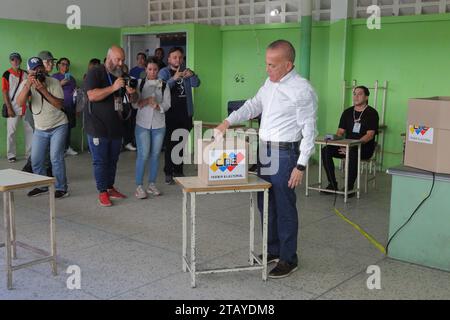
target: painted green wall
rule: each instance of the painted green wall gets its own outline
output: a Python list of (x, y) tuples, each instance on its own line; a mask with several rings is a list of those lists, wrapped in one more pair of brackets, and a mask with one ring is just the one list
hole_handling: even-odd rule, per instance
[[(22, 55), (23, 61), (22, 68), (26, 69), (26, 59), (36, 55), (43, 50), (50, 50), (56, 58), (67, 57), (71, 60), (71, 72), (80, 84), (87, 67), (88, 63), (91, 58), (98, 58), (102, 60), (106, 55), (107, 50), (111, 45), (120, 43), (120, 29), (92, 27), (84, 27), (80, 30), (69, 30), (64, 24), (56, 24), (10, 20), (0, 19), (0, 37), (2, 44), (0, 47), (0, 69), (2, 73), (10, 67), (8, 58), (10, 53), (17, 51)], [(0, 121), (0, 156), (6, 156), (6, 121), (3, 117)], [(18, 155), (22, 156), (24, 152), (23, 131), (21, 125), (18, 130), (17, 138), (18, 148)], [(78, 125), (72, 135), (73, 145), (78, 148), (81, 140), (80, 121), (78, 121)]]
[(195, 36), (194, 41), (195, 71), (199, 76), (201, 80), (201, 87), (194, 89), (195, 111), (195, 119), (211, 122), (220, 121), (220, 115), (221, 98), (222, 88), (222, 70), (223, 52), (221, 31), (219, 26), (195, 25)]
[(382, 20), (382, 30), (367, 30), (364, 21), (355, 21), (353, 28), (353, 53), (351, 79), (357, 79), (359, 83), (373, 84), (375, 80), (389, 80), (389, 88), (387, 97), (386, 122), (388, 128), (386, 134), (384, 166), (388, 167), (401, 163), (402, 159), (402, 142), (400, 134), (406, 132), (406, 118), (409, 98), (422, 97), (428, 97), (438, 95), (450, 96), (450, 65), (449, 61), (450, 45), (450, 14), (425, 17), (417, 17), (387, 18)]
[[(388, 128), (386, 135), (384, 167), (389, 167), (401, 163), (402, 142), (399, 135), (404, 132), (408, 98), (438, 95), (450, 95), (450, 65), (447, 61), (450, 50), (450, 14), (382, 18), (382, 30), (367, 30), (365, 20), (343, 20), (333, 23), (314, 22), (312, 32), (311, 81), (319, 96), (318, 126), (320, 134), (335, 132), (342, 109), (342, 81), (357, 79), (358, 83), (373, 86), (374, 80), (389, 81), (386, 121)], [(102, 56), (111, 43), (122, 41), (124, 35), (170, 32), (186, 32), (188, 36), (187, 52), (188, 58), (187, 64), (197, 72), (202, 80), (202, 86), (194, 91), (196, 110), (195, 119), (207, 121), (221, 121), (227, 114), (227, 102), (231, 100), (247, 99), (253, 96), (266, 79), (264, 55), (266, 46), (272, 41), (281, 38), (289, 39), (300, 50), (300, 23), (284, 24), (222, 27), (190, 24), (178, 25), (133, 27), (120, 29), (85, 28), (81, 31), (69, 31), (62, 25), (0, 20), (0, 34), (4, 44), (0, 49), (0, 54), (4, 57), (0, 65), (5, 70), (7, 66), (7, 55), (19, 47), (26, 57), (44, 48), (50, 49), (58, 56), (73, 52), (74, 72), (77, 77), (81, 77), (88, 59), (94, 56)], [(5, 127), (2, 119), (0, 127), (3, 136), (0, 140), (0, 156), (5, 153)], [(243, 77), (244, 82), (236, 82), (236, 76)], [(12, 27), (17, 31), (12, 35), (8, 30)], [(350, 95), (348, 91), (347, 101), (350, 106)], [(65, 38), (65, 42), (52, 40)], [(297, 55), (297, 71), (300, 63)], [(23, 138), (20, 132), (19, 140)]]
[[(282, 37), (291, 41), (296, 48), (299, 48), (300, 42), (300, 24), (292, 24), (288, 25), (266, 26), (266, 29), (259, 26), (251, 27), (253, 26), (226, 27), (222, 27), (223, 55), (223, 59), (222, 68), (223, 72), (222, 83), (222, 117), (218, 121), (227, 116), (227, 102), (235, 100), (244, 100), (253, 97), (267, 78), (265, 67), (265, 48), (272, 42)], [(238, 82), (235, 80), (236, 76), (244, 78), (244, 82)], [(299, 57), (297, 54), (296, 65), (297, 71), (299, 71)]]

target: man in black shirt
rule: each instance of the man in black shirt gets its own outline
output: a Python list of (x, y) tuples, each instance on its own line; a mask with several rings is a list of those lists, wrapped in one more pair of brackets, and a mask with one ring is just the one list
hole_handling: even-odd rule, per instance
[[(377, 111), (368, 105), (368, 101), (370, 94), (369, 88), (363, 86), (359, 86), (354, 89), (353, 96), (354, 106), (345, 110), (342, 115), (340, 121), (337, 136), (344, 137), (347, 139), (356, 139), (362, 141), (361, 155), (361, 159), (365, 160), (371, 158), (375, 150), (376, 145), (375, 141), (375, 137), (378, 131), (379, 116)], [(338, 187), (336, 179), (333, 158), (345, 158), (346, 152), (345, 148), (334, 146), (325, 146), (322, 150), (322, 157), (329, 184), (326, 189), (337, 191)], [(358, 174), (357, 170), (358, 152), (357, 146), (350, 149), (349, 162), (348, 190), (353, 190), (355, 181)], [(354, 194), (349, 195), (354, 197)]]
[[(192, 88), (196, 88), (200, 86), (200, 79), (192, 70), (185, 68), (184, 61), (184, 52), (182, 48), (178, 47), (174, 47), (169, 51), (168, 60), (169, 66), (159, 71), (159, 78), (165, 82), (170, 87), (171, 95), (171, 108), (166, 112), (165, 159), (165, 164), (164, 171), (166, 176), (165, 180), (166, 184), (174, 184), (173, 176), (183, 176), (183, 150), (173, 157), (172, 154), (173, 149), (181, 142), (186, 144), (189, 133), (193, 126), (193, 120), (194, 109)], [(176, 137), (171, 136), (177, 129), (183, 129), (184, 133), (182, 137), (182, 141)], [(171, 138), (178, 139), (176, 142)], [(180, 159), (176, 159), (178, 155)]]
[(136, 102), (138, 97), (135, 89), (126, 86), (125, 81), (122, 77), (122, 68), (125, 58), (125, 54), (122, 48), (114, 46), (109, 49), (105, 64), (94, 68), (89, 71), (86, 78), (86, 85), (87, 93), (90, 103), (85, 119), (85, 129), (88, 135), (88, 141), (93, 161), (94, 173), (99, 194), (99, 201), (101, 206), (108, 207), (112, 205), (110, 199), (122, 199), (126, 197), (114, 188), (116, 170), (122, 143), (123, 129), (123, 125), (121, 117), (122, 105), (124, 96), (127, 95), (132, 104)]

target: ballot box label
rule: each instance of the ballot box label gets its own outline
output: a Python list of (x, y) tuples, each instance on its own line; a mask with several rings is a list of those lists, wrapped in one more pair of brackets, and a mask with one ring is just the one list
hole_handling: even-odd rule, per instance
[(433, 144), (434, 136), (434, 129), (426, 126), (416, 125), (410, 125), (409, 128), (409, 141), (418, 143), (429, 144)]
[(242, 149), (238, 149), (234, 150), (210, 150), (209, 153), (210, 164), (209, 165), (209, 181), (228, 180), (240, 180), (246, 178), (246, 157), (245, 159), (246, 150)]

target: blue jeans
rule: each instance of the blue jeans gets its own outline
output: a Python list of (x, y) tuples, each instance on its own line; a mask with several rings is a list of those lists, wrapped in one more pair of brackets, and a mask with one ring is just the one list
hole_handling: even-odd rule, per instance
[(159, 167), (159, 159), (166, 130), (165, 128), (155, 129), (145, 129), (136, 124), (135, 134), (137, 149), (136, 172), (136, 185), (143, 185), (143, 180), (145, 172), (145, 169), (147, 162), (150, 168), (149, 179), (149, 183), (155, 183)]
[[(296, 196), (295, 189), (288, 188), (288, 182), (293, 171), (297, 164), (299, 153), (298, 147), (292, 147), (286, 150), (276, 149), (272, 149), (264, 145), (260, 145), (260, 155), (264, 155), (270, 162), (266, 161), (258, 164), (258, 176), (272, 184), (272, 186), (269, 190), (268, 235), (268, 254), (280, 256), (280, 260), (290, 263), (298, 263), (297, 250), (297, 242), (299, 222), (296, 204)], [(258, 207), (262, 218), (263, 208), (263, 192), (258, 193)], [(270, 174), (264, 173), (263, 168), (267, 168), (276, 163), (276, 170)]]
[(41, 130), (35, 129), (32, 141), (31, 160), (33, 171), (36, 174), (46, 176), (47, 172), (47, 168), (45, 164), (48, 152), (50, 148), (50, 160), (52, 165), (53, 175), (56, 179), (55, 189), (58, 191), (67, 191), (67, 182), (65, 162), (64, 156), (65, 150), (65, 145), (68, 132), (68, 123), (49, 130)]
[(89, 147), (93, 161), (94, 173), (97, 189), (100, 192), (105, 192), (114, 186), (117, 167), (117, 162), (118, 162), (122, 144), (122, 139), (117, 139), (113, 140), (105, 138), (95, 138), (88, 134), (88, 139)]

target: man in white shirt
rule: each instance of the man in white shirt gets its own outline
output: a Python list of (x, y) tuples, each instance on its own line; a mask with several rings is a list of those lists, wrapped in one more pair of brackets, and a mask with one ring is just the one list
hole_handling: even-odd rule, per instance
[[(284, 278), (297, 270), (298, 263), (297, 250), (298, 226), (298, 216), (295, 189), (302, 182), (304, 173), (310, 157), (314, 152), (314, 141), (317, 135), (316, 127), (317, 115), (317, 96), (312, 86), (294, 70), (295, 50), (291, 43), (285, 40), (277, 40), (267, 47), (266, 58), (266, 70), (269, 77), (255, 97), (249, 100), (237, 111), (233, 113), (220, 125), (216, 129), (215, 134), (216, 138), (220, 138), (230, 126), (254, 118), (261, 115), (260, 138), (260, 157), (258, 167), (258, 176), (273, 184), (269, 194), (269, 215), (268, 262), (278, 262), (277, 266), (269, 273), (269, 278)], [(263, 203), (262, 194), (258, 194), (258, 206), (261, 213)]]

